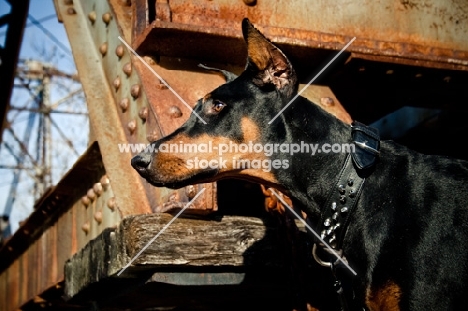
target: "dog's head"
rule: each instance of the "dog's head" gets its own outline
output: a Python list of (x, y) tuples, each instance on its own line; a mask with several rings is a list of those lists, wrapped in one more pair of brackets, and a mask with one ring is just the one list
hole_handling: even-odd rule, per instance
[(136, 155), (132, 160), (132, 165), (147, 181), (156, 186), (178, 188), (191, 184), (213, 181), (228, 177), (240, 178), (272, 185), (278, 184), (274, 171), (285, 167), (284, 161), (260, 149), (266, 143), (281, 142), (287, 134), (281, 120), (268, 124), (289, 101), (297, 94), (298, 82), (295, 72), (286, 56), (251, 24), (247, 18), (242, 21), (242, 29), (248, 52), (247, 64), (243, 73), (239, 76), (223, 71), (228, 81), (197, 102), (189, 119), (181, 127), (171, 134), (152, 143), (148, 151)]

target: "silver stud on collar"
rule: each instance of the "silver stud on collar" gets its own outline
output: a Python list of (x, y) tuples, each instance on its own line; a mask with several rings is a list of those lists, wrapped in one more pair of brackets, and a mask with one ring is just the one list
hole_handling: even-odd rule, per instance
[(338, 187), (338, 190), (340, 194), (345, 194), (345, 186), (342, 184), (341, 183)]
[(336, 237), (334, 234), (329, 240), (329, 244), (332, 248), (336, 248)]
[(338, 245), (337, 237), (341, 234), (341, 223), (346, 220), (347, 214), (350, 210), (349, 203), (346, 205), (348, 198), (353, 205), (353, 200), (357, 195), (357, 186), (355, 186), (355, 179), (351, 173), (344, 182), (338, 184), (337, 188), (339, 195), (339, 201), (332, 201), (330, 208), (332, 212), (331, 215), (323, 220), (323, 229), (320, 235), (322, 239), (327, 240), (331, 248), (335, 249)]
[(341, 196), (340, 197), (340, 201), (343, 205), (346, 201), (346, 197), (347, 196), (343, 195)]
[(340, 213), (336, 212), (332, 215), (332, 219), (335, 220), (337, 220), (339, 216), (339, 214)]
[(324, 239), (325, 239), (325, 238), (327, 235), (327, 230), (323, 230), (321, 233), (321, 238)]

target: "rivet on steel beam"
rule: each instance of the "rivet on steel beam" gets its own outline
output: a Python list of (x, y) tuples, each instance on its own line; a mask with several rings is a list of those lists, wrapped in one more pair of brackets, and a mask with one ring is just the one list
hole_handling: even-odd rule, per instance
[(156, 84), (156, 87), (161, 90), (168, 89), (168, 86), (164, 83), (162, 81), (158, 81), (160, 82)]
[(87, 193), (87, 197), (92, 201), (94, 201), (96, 199), (96, 195), (93, 189), (92, 188), (88, 190)]
[(112, 15), (108, 12), (106, 14), (105, 12), (102, 16), (102, 19), (105, 24), (108, 25), (112, 19)]
[(243, 0), (243, 1), (246, 5), (250, 5), (252, 6), (256, 4), (256, 0)]
[(126, 63), (123, 67), (123, 72), (128, 76), (130, 76), (132, 72), (132, 65), (129, 61), (129, 63)]
[(42, 303), (47, 301), (42, 298), (43, 297), (38, 296), (36, 296), (33, 298), (33, 302), (36, 304)]
[(104, 191), (106, 191), (108, 188), (110, 184), (110, 181), (108, 177), (106, 176), (108, 175), (105, 175), (101, 177), (100, 182), (102, 186)]
[(146, 107), (144, 107), (140, 109), (139, 113), (139, 117), (144, 121), (146, 121), (148, 114), (148, 108)]
[(96, 13), (95, 11), (91, 11), (88, 15), (88, 18), (92, 24), (94, 24), (96, 20), (97, 16), (96, 17)]
[(118, 45), (116, 48), (115, 52), (118, 57), (121, 58), (124, 54), (125, 50), (123, 45)]
[(185, 192), (188, 198), (191, 199), (194, 197), (195, 197), (196, 193), (195, 187), (192, 185), (190, 185), (185, 188)]
[(152, 65), (156, 65), (160, 60), (159, 56), (154, 57), (148, 56), (143, 56), (143, 58), (147, 64)]
[(113, 212), (115, 209), (116, 205), (116, 201), (115, 197), (112, 197), (108, 199), (107, 204), (108, 208), (112, 210)]
[(146, 133), (146, 140), (151, 143), (160, 138), (160, 132), (154, 129), (149, 129)]
[(182, 116), (182, 112), (179, 107), (175, 106), (171, 106), (169, 109), (169, 114), (171, 118), (178, 118)]
[(89, 205), (91, 202), (89, 198), (87, 197), (89, 196), (83, 196), (81, 199), (82, 204), (86, 207), (89, 206)]
[(120, 88), (121, 84), (121, 80), (119, 76), (118, 76), (114, 79), (113, 84), (115, 91), (116, 91)]
[(100, 196), (102, 194), (103, 190), (102, 184), (98, 182), (93, 185), (93, 191), (97, 194), (95, 195)]
[(171, 194), (168, 199), (168, 202), (178, 202), (179, 200), (179, 196), (178, 192), (175, 192)]
[(130, 120), (132, 121), (128, 122), (127, 127), (131, 135), (132, 134), (135, 132), (137, 125), (135, 120)]
[(101, 224), (103, 219), (103, 216), (102, 211), (98, 210), (100, 211), (96, 211), (94, 215), (94, 218), (98, 224)]
[(131, 86), (131, 91), (130, 89), (131, 96), (135, 99), (139, 97), (140, 95), (140, 85), (136, 84), (135, 84)]
[(99, 48), (99, 50), (102, 56), (105, 56), (107, 53), (108, 48), (108, 44), (109, 43), (105, 42), (104, 43), (103, 42)]
[(87, 222), (83, 224), (81, 228), (85, 233), (86, 234), (88, 234), (90, 230), (90, 226), (89, 222)]
[(64, 0), (64, 4), (67, 5), (73, 5), (73, 0)]
[(68, 16), (69, 15), (73, 15), (77, 13), (76, 12), (74, 8), (68, 8), (67, 11)]
[(129, 100), (128, 98), (124, 98), (120, 101), (119, 105), (122, 111), (122, 112), (126, 112), (129, 106)]
[(335, 104), (333, 98), (327, 97), (322, 97), (321, 99), (320, 97), (320, 102), (322, 106), (327, 107), (333, 106)]

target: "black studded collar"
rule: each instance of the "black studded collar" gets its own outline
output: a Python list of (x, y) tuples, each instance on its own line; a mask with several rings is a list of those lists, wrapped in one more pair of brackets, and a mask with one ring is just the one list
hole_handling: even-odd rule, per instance
[[(344, 165), (339, 174), (337, 181), (329, 193), (328, 198), (322, 209), (320, 222), (317, 227), (322, 240), (328, 244), (334, 250), (341, 251), (342, 246), (351, 215), (362, 191), (365, 180), (373, 171), (379, 155), (380, 139), (378, 130), (367, 126), (358, 122), (353, 122), (351, 129), (351, 133), (354, 146), (354, 151), (347, 155)], [(325, 247), (322, 242), (317, 239), (316, 243), (323, 248)]]

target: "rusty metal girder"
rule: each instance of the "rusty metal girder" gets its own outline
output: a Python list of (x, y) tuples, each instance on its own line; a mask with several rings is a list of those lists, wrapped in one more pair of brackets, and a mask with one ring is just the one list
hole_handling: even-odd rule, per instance
[(225, 61), (240, 64), (246, 60), (241, 41), (240, 20), (246, 16), (270, 39), (284, 49), (292, 49), (287, 53), (292, 56), (303, 48), (333, 50), (339, 49), (352, 38), (357, 38), (348, 49), (354, 57), (431, 67), (468, 70), (468, 2), (464, 0), (443, 1), (433, 0), (412, 0), (354, 1), (342, 0), (330, 2), (301, 0), (283, 1), (236, 1), (224, 0), (210, 1), (160, 0), (152, 1), (136, 0), (133, 39), (133, 46), (141, 53), (149, 53)]
[[(61, 180), (56, 186), (52, 188), (37, 201), (31, 214), (0, 250), (0, 310), (17, 310), (28, 302), (39, 307), (48, 303), (46, 297), (41, 297), (44, 292), (52, 288), (59, 289), (64, 278), (64, 265), (75, 253), (81, 249), (91, 240), (97, 237), (104, 229), (118, 226), (121, 219), (116, 209), (115, 196), (103, 166), (101, 153), (97, 143), (92, 143), (88, 149), (77, 161), (74, 166)], [(116, 259), (110, 257), (110, 262)]]
[[(56, 0), (57, 9), (68, 33), (83, 88), (86, 93), (92, 133), (103, 151), (103, 160), (110, 179), (115, 182), (114, 187), (117, 194), (118, 204), (122, 217), (133, 214), (159, 212), (172, 208), (179, 208), (185, 205), (203, 186), (207, 190), (188, 210), (196, 212), (216, 211), (215, 184), (192, 186), (186, 189), (174, 190), (153, 187), (141, 179), (137, 173), (130, 167), (130, 159), (136, 152), (120, 152), (118, 144), (147, 144), (149, 139), (161, 137), (180, 125), (184, 118), (173, 118), (167, 113), (178, 100), (161, 87), (159, 81), (124, 44), (119, 38), (130, 43), (132, 19), (132, 4), (128, 1), (115, 0), (105, 1), (66, 1)], [(163, 70), (157, 65), (153, 67), (164, 77), (169, 77), (171, 70)], [(182, 74), (178, 71), (173, 78), (178, 82)], [(154, 105), (149, 105), (148, 100), (155, 103), (157, 98), (162, 100)], [(181, 113), (188, 117), (187, 109)], [(184, 90), (178, 90), (184, 96)], [(150, 58), (144, 60), (151, 62)]]

